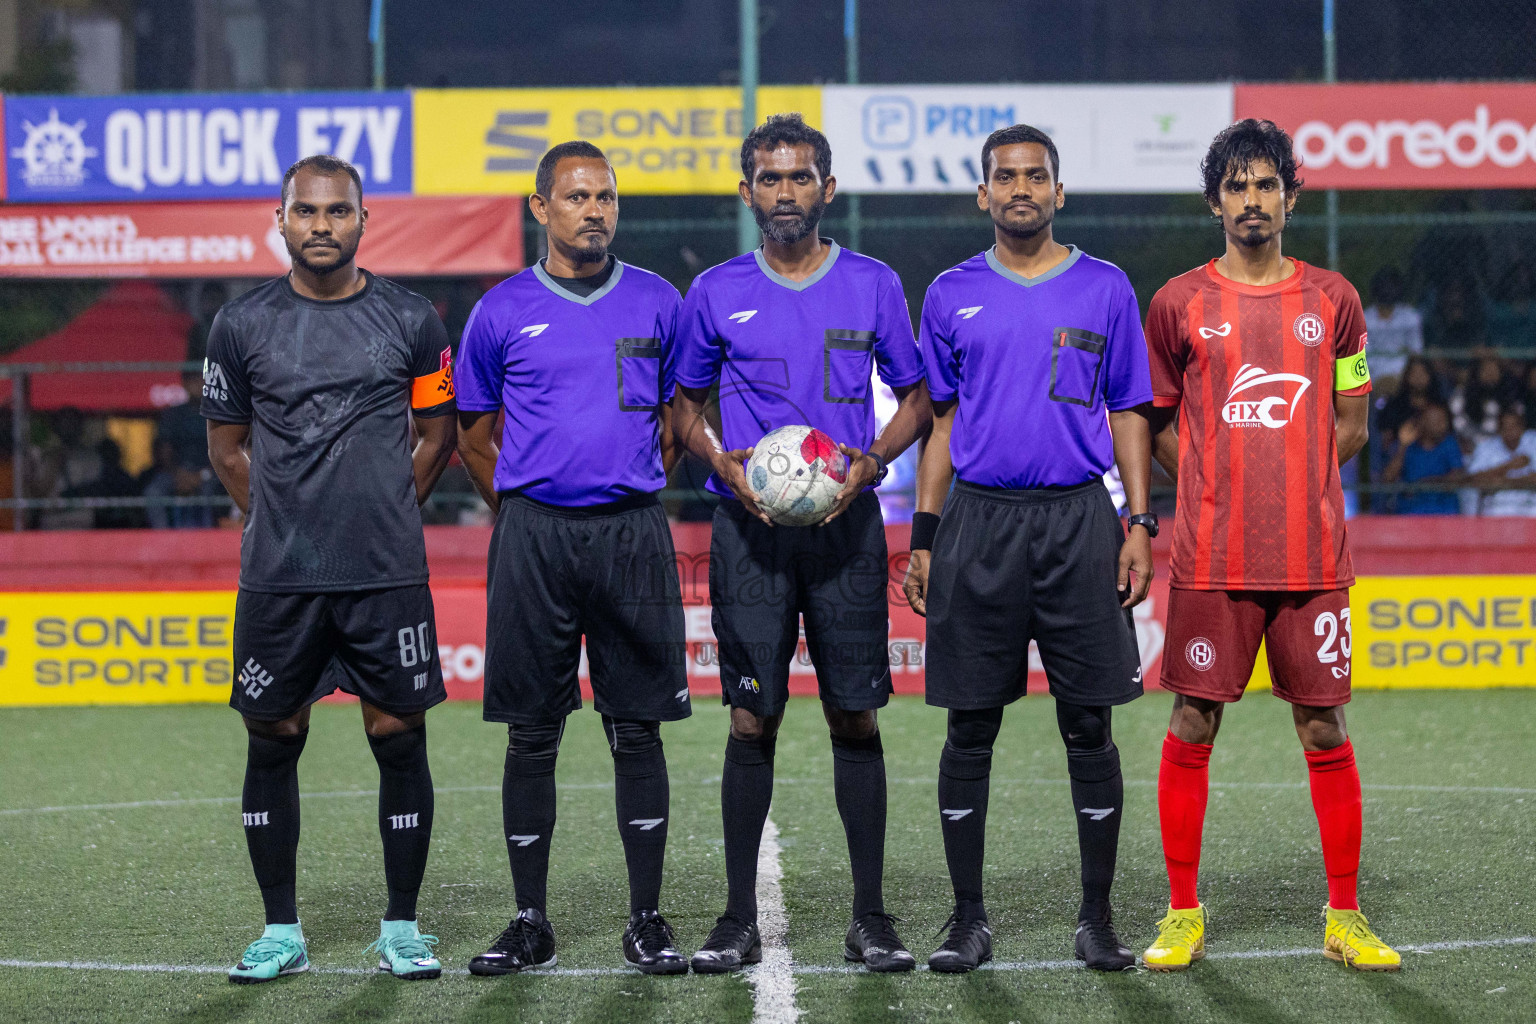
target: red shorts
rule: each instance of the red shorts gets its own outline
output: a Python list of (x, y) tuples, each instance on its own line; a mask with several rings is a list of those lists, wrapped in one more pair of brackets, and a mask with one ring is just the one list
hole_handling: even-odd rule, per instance
[(1265, 644), (1274, 694), (1291, 703), (1319, 707), (1339, 706), (1350, 701), (1352, 644), (1348, 588), (1317, 591), (1210, 591), (1171, 589), (1161, 673), (1161, 686), (1181, 695), (1231, 703), (1240, 699), (1249, 683), (1261, 639)]

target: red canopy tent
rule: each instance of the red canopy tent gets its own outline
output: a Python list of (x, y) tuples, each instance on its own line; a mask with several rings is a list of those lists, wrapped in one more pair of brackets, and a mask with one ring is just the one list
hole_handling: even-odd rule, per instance
[[(194, 318), (180, 309), (158, 285), (148, 281), (126, 280), (115, 283), (93, 304), (60, 330), (29, 344), (0, 360), (8, 364), (44, 364), (122, 362), (180, 362), (186, 359), (188, 333)], [(180, 388), (180, 374), (173, 370), (152, 372), (32, 373), (26, 405), (31, 409), (49, 411), (71, 406), (86, 412), (149, 412), (186, 400)], [(0, 380), (0, 403), (10, 404), (11, 380)]]

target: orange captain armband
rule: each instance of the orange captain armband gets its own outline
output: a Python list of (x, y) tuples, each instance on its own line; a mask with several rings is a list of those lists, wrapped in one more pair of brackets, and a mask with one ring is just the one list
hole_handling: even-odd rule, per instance
[(455, 396), (452, 368), (452, 353), (450, 348), (444, 348), (440, 355), (440, 368), (437, 372), (413, 378), (411, 393), (411, 405), (414, 410), (431, 409), (453, 400)]

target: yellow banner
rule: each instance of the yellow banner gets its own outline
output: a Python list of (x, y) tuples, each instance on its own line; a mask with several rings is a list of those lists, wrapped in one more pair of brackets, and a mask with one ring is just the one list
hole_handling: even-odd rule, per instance
[[(1354, 689), (1536, 687), (1536, 575), (1490, 575), (1486, 576), (1379, 576), (1358, 578), (1350, 599), (1353, 644), (1347, 652), (1340, 647), (1341, 635), (1333, 639), (1334, 649), (1352, 659), (1352, 685)], [(1265, 655), (1261, 649), (1250, 688), (1268, 688), (1270, 681)], [(1320, 648), (1330, 640), (1326, 630), (1319, 637)]]
[(0, 706), (227, 702), (231, 691), (235, 591), (181, 592), (0, 593)]
[[(414, 90), (414, 189), (420, 195), (527, 194), (533, 191), (536, 166), (543, 153), (558, 143), (581, 138), (602, 148), (615, 169), (620, 194), (733, 194), (740, 179), (739, 148), (746, 131), (742, 125), (739, 90), (729, 87), (629, 88), (470, 90)], [(800, 112), (811, 125), (821, 126), (821, 90), (813, 86), (768, 86), (757, 94), (759, 122), (771, 113)]]

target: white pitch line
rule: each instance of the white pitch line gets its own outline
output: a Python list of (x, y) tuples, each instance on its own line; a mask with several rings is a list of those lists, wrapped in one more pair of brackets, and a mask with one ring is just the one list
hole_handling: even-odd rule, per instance
[[(0, 808), (0, 817), (33, 814), (123, 810), (240, 803), (240, 796), (182, 798), (105, 803), (10, 808)], [(1536, 796), (1536, 788), (1403, 784), (1362, 784), (1364, 792), (1388, 792)], [(1304, 791), (1310, 787), (1307, 782), (1214, 781), (1209, 785), (1212, 790), (1237, 789), (1289, 790)], [(301, 794), (301, 799), (376, 798), (377, 790), (349, 790)], [(1026, 779), (993, 777), (992, 785), (1063, 786), (1070, 784), (1068, 779)], [(435, 793), (500, 793), (500, 785), (437, 787)], [(560, 783), (558, 791), (610, 790), (613, 782)], [(936, 777), (888, 778), (888, 784), (935, 785)], [(827, 785), (829, 780), (782, 778), (775, 783), (785, 785)], [(719, 786), (719, 778), (701, 780), (672, 780), (674, 786)], [(1125, 779), (1124, 786), (1155, 788), (1158, 780)]]
[(753, 1024), (795, 1024), (800, 1014), (795, 1002), (796, 987), (792, 960), (787, 942), (788, 917), (781, 884), (783, 875), (779, 828), (769, 817), (765, 823), (759, 851), (757, 886), (759, 930), (762, 948), (762, 962), (747, 973), (754, 996)]
[[(81, 960), (39, 961), (19, 959), (0, 959), (0, 968), (85, 970), (140, 973), (227, 974), (228, 965), (144, 964)], [(1536, 935), (1500, 939), (1443, 941), (1398, 946), (1399, 952), (1426, 954), (1449, 951), (1536, 945)], [(1206, 960), (1258, 960), (1321, 956), (1319, 946), (1279, 950), (1215, 951), (1206, 953)], [(1006, 973), (1047, 970), (1087, 970), (1079, 960), (1039, 960), (1029, 961), (994, 962), (983, 965), (980, 970)], [(557, 968), (524, 972), (531, 976), (558, 977), (640, 976), (634, 969), (614, 967)], [(864, 969), (856, 965), (807, 965), (789, 968), (792, 976), (806, 976), (861, 973)], [(372, 976), (381, 973), (375, 969), (356, 967), (312, 967), (309, 973), (350, 976)], [(468, 977), (468, 971), (449, 969), (444, 974)], [(761, 970), (753, 967), (748, 976), (752, 980)]]

